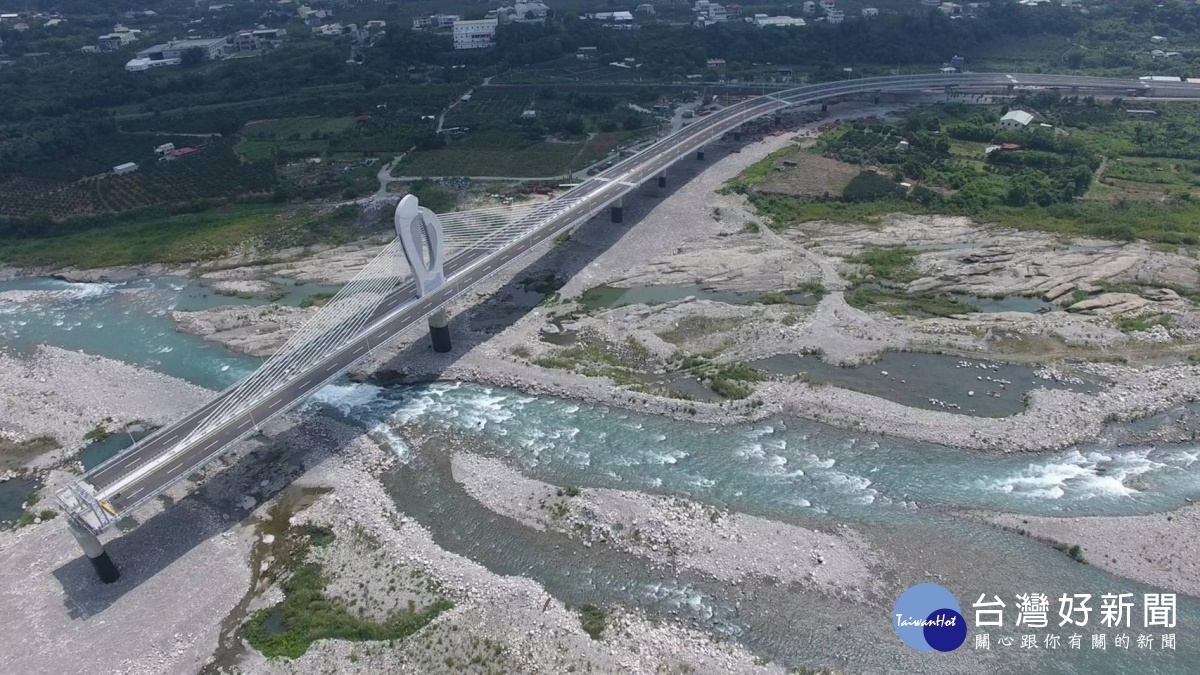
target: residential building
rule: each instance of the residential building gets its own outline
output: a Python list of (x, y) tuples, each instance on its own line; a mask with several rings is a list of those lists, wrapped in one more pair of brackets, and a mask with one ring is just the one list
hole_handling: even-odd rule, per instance
[(1150, 39), (1151, 42), (1155, 44), (1164, 44), (1169, 41), (1165, 36), (1153, 35)]
[(155, 147), (155, 155), (164, 155), (176, 149), (174, 143), (166, 143)]
[(961, 14), (962, 10), (962, 6), (960, 4), (949, 2), (944, 2), (937, 8), (948, 16), (953, 16)]
[(576, 54), (576, 58), (585, 61), (593, 61), (599, 59), (599, 52), (597, 47), (593, 46), (588, 46), (584, 47), (578, 47)]
[(630, 30), (634, 27), (633, 23), (634, 19), (632, 12), (626, 11), (613, 12), (591, 13), (584, 16), (588, 19), (605, 22), (607, 28)]
[(192, 49), (200, 49), (205, 60), (213, 60), (223, 56), (229, 43), (226, 37), (214, 38), (175, 40), (139, 51), (135, 58), (126, 63), (125, 69), (130, 72), (139, 72), (155, 67), (180, 64), (183, 54)]
[(130, 29), (121, 24), (116, 24), (111, 33), (100, 36), (97, 41), (97, 46), (100, 51), (113, 51), (123, 46), (131, 43), (137, 41), (141, 31), (136, 29)]
[(461, 15), (442, 14), (438, 13), (424, 17), (417, 17), (413, 19), (413, 30), (436, 30), (451, 29), (456, 21), (461, 20)]
[(1166, 51), (1163, 57), (1170, 61), (1183, 61), (1183, 56), (1180, 52), (1174, 51)]
[(549, 14), (549, 7), (541, 2), (533, 2), (518, 2), (511, 6), (499, 8), (488, 13), (489, 18), (494, 18), (503, 23), (509, 22), (530, 23), (543, 23)]
[(816, 13), (816, 9), (817, 5), (815, 1), (811, 0), (806, 0), (802, 5), (802, 10), (804, 14), (808, 15), (812, 15)]
[(126, 63), (124, 67), (127, 72), (141, 72), (156, 67), (176, 65), (180, 64), (180, 59), (163, 59), (153, 60), (147, 57), (135, 57)]
[(113, 167), (113, 174), (118, 175), (122, 175), (134, 172), (138, 169), (138, 165), (132, 162), (128, 162)]
[(1152, 59), (1156, 59), (1165, 57), (1165, 52), (1160, 49), (1155, 49), (1150, 52)]
[(965, 72), (965, 58), (959, 55), (954, 55), (951, 59), (949, 63), (950, 67), (954, 68), (956, 72)]
[(653, 4), (648, 3), (644, 3), (637, 6), (635, 13), (647, 15), (651, 15), (651, 16), (656, 14), (656, 10)]
[(252, 51), (279, 46), (283, 41), (283, 37), (286, 33), (286, 29), (269, 29), (262, 28), (258, 29), (237, 31), (229, 39), (229, 51), (234, 52)]
[(921, 0), (921, 4), (923, 7), (932, 9), (938, 7), (942, 4), (942, 0)]
[(783, 16), (769, 16), (765, 14), (756, 14), (749, 20), (759, 27), (776, 26), (804, 26), (808, 23), (802, 18)]
[(999, 129), (1016, 130), (1024, 130), (1032, 121), (1034, 116), (1030, 113), (1022, 110), (1012, 110), (1003, 115), (998, 124)]
[(494, 19), (470, 20), (463, 20), (455, 21), (453, 25), (453, 37), (454, 49), (459, 50), (485, 48), (493, 46), (498, 20)]
[(724, 70), (726, 66), (726, 62), (724, 59), (714, 58), (712, 59), (707, 59), (706, 64), (707, 68), (714, 70)]
[(877, 8), (869, 7), (861, 9), (861, 15), (863, 18), (867, 18), (878, 17), (879, 11)]
[(837, 9), (828, 9), (825, 14), (825, 18), (828, 23), (835, 24), (843, 22), (845, 18), (845, 14), (843, 10)]

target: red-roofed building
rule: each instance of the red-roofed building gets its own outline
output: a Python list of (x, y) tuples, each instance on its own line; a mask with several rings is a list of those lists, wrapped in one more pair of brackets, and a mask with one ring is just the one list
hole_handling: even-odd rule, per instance
[(195, 148), (191, 147), (183, 147), (170, 151), (170, 156), (176, 159), (186, 157), (199, 151)]

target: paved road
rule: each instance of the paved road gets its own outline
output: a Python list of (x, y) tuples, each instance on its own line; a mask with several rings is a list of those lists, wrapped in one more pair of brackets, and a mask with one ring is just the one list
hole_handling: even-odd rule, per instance
[[(1152, 83), (1152, 87), (1138, 80), (1065, 76), (1061, 75), (941, 74), (937, 75), (872, 78), (799, 87), (745, 101), (701, 119), (657, 142), (645, 151), (593, 177), (526, 217), (543, 220), (528, 235), (496, 252), (476, 248), (460, 252), (445, 264), (447, 284), (422, 298), (416, 298), (412, 283), (399, 287), (386, 298), (360, 335), (264, 399), (182, 449), (174, 445), (198, 427), (222, 400), (221, 396), (84, 475), (80, 481), (111, 505), (120, 516), (126, 514), (214, 458), (239, 439), (252, 433), (257, 426), (297, 404), (363, 357), (515, 259), (590, 216), (716, 138), (750, 120), (790, 106), (864, 92), (909, 91), (947, 87), (993, 88), (1011, 86), (1064, 87), (1075, 93), (1103, 92), (1109, 95), (1128, 95), (1134, 91), (1151, 96), (1200, 98), (1200, 85)], [(117, 518), (98, 519), (76, 507), (75, 512), (96, 532), (108, 528)]]

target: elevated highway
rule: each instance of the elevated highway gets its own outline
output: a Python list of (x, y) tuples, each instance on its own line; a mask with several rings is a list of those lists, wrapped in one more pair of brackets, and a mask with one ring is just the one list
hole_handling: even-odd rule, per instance
[(406, 278), (394, 244), (372, 265), (395, 270), (368, 278), (335, 307), (329, 306), (277, 355), (250, 378), (219, 394), (192, 413), (156, 431), (122, 453), (84, 474), (57, 495), (75, 535), (105, 582), (117, 579), (117, 572), (96, 537), (165, 490), (212, 461), (273, 418), (284, 413), (394, 337), (433, 316), (445, 305), (531, 250), (611, 206), (614, 221), (619, 221), (624, 196), (645, 182), (665, 176), (664, 170), (749, 121), (793, 106), (864, 94), (957, 90), (1003, 94), (1027, 87), (1057, 89), (1065, 95), (1138, 96), (1170, 98), (1200, 98), (1200, 85), (1064, 75), (967, 73), (878, 77), (801, 86), (748, 99), (696, 121), (554, 199), (510, 216), (493, 214), (471, 226), (470, 212), (448, 215), (476, 236), (444, 260), (444, 284), (422, 289), (415, 278)]

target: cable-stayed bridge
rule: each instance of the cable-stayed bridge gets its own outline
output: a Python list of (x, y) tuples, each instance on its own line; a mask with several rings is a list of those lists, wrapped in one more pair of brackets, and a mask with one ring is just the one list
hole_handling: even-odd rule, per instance
[(622, 220), (623, 196), (653, 178), (665, 185), (667, 167), (695, 153), (702, 160), (705, 146), (749, 121), (797, 105), (850, 95), (951, 90), (1006, 94), (1025, 87), (1057, 89), (1067, 95), (1146, 96), (1200, 98), (1200, 85), (1128, 79), (1043, 75), (966, 73), (879, 77), (802, 86), (753, 98), (719, 111), (658, 141), (647, 149), (547, 202), (435, 215), (410, 196), (400, 202), (395, 215), (396, 238), (252, 375), (221, 393), (185, 417), (163, 427), (120, 454), (90, 470), (57, 494), (72, 531), (104, 582), (114, 581), (120, 576), (96, 536), (173, 485), (210, 462), (274, 417), (282, 414), (394, 337), (428, 319), (435, 350), (451, 350), (444, 305), (528, 252), (609, 207), (614, 223)]

